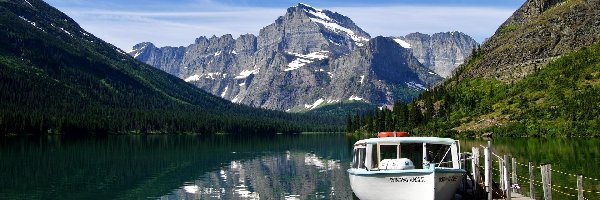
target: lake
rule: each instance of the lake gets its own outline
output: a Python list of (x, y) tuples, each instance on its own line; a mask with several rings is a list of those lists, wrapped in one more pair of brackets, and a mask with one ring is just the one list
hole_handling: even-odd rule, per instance
[[(246, 137), (223, 135), (210, 137), (177, 135), (139, 136), (116, 136), (69, 138), (57, 136), (25, 137), (12, 137), (0, 138), (0, 199), (259, 199), (353, 199), (346, 171), (350, 165), (353, 140), (342, 134), (304, 134), (299, 135), (278, 135), (270, 137)], [(536, 163), (553, 163), (553, 169), (575, 174), (579, 173), (596, 178), (600, 177), (600, 139), (541, 139), (511, 138), (495, 140), (495, 152), (499, 154), (511, 154), (524, 163), (530, 160)], [(570, 181), (571, 177), (553, 174), (553, 183), (576, 187)], [(461, 144), (464, 151), (486, 142), (474, 140), (462, 140)], [(600, 182), (586, 181), (586, 189), (600, 191)], [(570, 199), (557, 194), (553, 195), (558, 199)], [(599, 199), (597, 194), (587, 199)]]

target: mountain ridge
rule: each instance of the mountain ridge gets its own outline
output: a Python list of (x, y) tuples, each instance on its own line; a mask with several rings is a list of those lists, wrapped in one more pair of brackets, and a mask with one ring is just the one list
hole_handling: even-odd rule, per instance
[(540, 1), (527, 1), (509, 18), (500, 26), (494, 35), (481, 46), (480, 57), (470, 61), (469, 65), (459, 74), (457, 78), (477, 77), (481, 76), (488, 77), (493, 77), (503, 81), (518, 80), (540, 69), (563, 54), (574, 51), (582, 47), (591, 45), (600, 41), (600, 17), (597, 11), (600, 3), (596, 0), (573, 0), (569, 1), (559, 0), (544, 0)]
[(449, 77), (459, 65), (463, 64), (468, 57), (479, 45), (473, 38), (461, 32), (456, 31), (452, 32), (441, 32), (430, 35), (417, 32), (408, 34), (405, 36), (395, 37), (408, 44), (413, 52), (413, 55), (418, 58), (423, 65), (445, 78)]
[[(291, 111), (301, 111), (327, 104), (355, 100), (367, 102), (377, 105), (389, 104), (397, 100), (408, 101), (441, 79), (428, 77), (439, 75), (417, 62), (407, 62), (414, 66), (409, 69), (425, 68), (426, 70), (416, 70), (421, 74), (418, 79), (413, 79), (400, 83), (395, 80), (388, 80), (370, 75), (370, 69), (361, 69), (358, 73), (350, 74), (359, 66), (347, 66), (361, 63), (368, 67), (375, 67), (361, 61), (348, 59), (347, 55), (354, 54), (365, 61), (369, 57), (356, 52), (364, 52), (365, 45), (373, 38), (359, 27), (349, 18), (331, 11), (318, 9), (304, 4), (299, 4), (287, 9), (286, 13), (271, 24), (260, 30), (258, 35), (244, 34), (235, 39), (229, 34), (218, 37), (199, 37), (194, 44), (186, 47), (184, 55), (166, 54), (160, 57), (161, 52), (181, 52), (180, 47), (163, 47), (159, 48), (152, 46), (152, 50), (133, 48), (130, 54), (139, 60), (175, 75), (211, 93), (234, 102), (262, 108)], [(406, 60), (412, 60), (413, 54), (399, 54)], [(380, 40), (395, 45), (399, 45), (392, 40)], [(470, 53), (470, 49), (457, 51)], [(348, 87), (353, 88), (348, 92), (343, 90)], [(180, 61), (171, 59), (183, 57)], [(383, 83), (367, 83), (374, 81)], [(337, 63), (334, 68), (331, 63)], [(143, 42), (135, 46), (140, 47)]]

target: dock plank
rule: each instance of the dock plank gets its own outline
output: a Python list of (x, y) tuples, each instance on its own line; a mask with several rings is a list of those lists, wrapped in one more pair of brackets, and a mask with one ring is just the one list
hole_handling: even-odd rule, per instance
[(511, 193), (511, 199), (514, 200), (535, 200), (531, 198), (518, 193)]

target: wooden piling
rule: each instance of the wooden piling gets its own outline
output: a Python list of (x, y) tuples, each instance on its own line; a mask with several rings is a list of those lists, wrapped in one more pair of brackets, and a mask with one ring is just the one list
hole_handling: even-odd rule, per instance
[(578, 200), (584, 200), (585, 198), (584, 199), (583, 184), (583, 177), (582, 175), (578, 175), (577, 178), (577, 182), (578, 196)]
[(492, 142), (488, 140), (488, 144), (486, 149), (485, 150), (485, 176), (485, 183), (486, 189), (488, 193), (488, 200), (492, 200), (493, 198), (492, 178), (492, 155)]
[(542, 183), (544, 185), (542, 185), (544, 193), (544, 199), (547, 200), (552, 200), (551, 178), (551, 164), (541, 165)]
[(503, 162), (503, 180), (505, 192), (506, 200), (510, 200), (511, 198), (511, 182), (509, 178), (509, 163), (510, 157), (509, 159), (508, 155), (505, 155), (504, 154), (502, 164)]
[(478, 147), (472, 147), (472, 152), (473, 156), (471, 162), (472, 160), (472, 165), (473, 179), (474, 179), (476, 183), (473, 188), (473, 192), (477, 195), (478, 193), (477, 188), (478, 190), (478, 186), (480, 179), (480, 174), (479, 168), (480, 164), (479, 159), (480, 158), (479, 149)]
[(504, 160), (503, 162), (502, 158), (498, 158), (498, 169), (500, 189), (503, 191), (505, 191), (506, 190), (504, 176)]
[[(512, 187), (512, 185), (518, 185), (517, 168), (517, 162), (516, 158), (512, 158), (512, 164), (511, 162), (512, 172), (512, 183), (510, 187)], [(512, 188), (512, 191), (516, 193), (520, 193), (520, 190), (515, 187), (516, 188)]]
[(530, 160), (528, 164), (529, 172), (529, 176), (530, 196), (533, 199), (535, 199), (536, 195), (535, 194), (534, 177), (535, 179), (533, 167), (533, 164)]

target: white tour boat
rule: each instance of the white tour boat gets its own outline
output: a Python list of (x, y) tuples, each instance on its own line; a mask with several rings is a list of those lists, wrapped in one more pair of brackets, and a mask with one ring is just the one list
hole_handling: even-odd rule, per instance
[(459, 155), (460, 147), (458, 141), (449, 138), (427, 137), (396, 137), (397, 135), (408, 136), (406, 132), (393, 133), (389, 132), (381, 132), (378, 138), (373, 138), (357, 141), (354, 145), (352, 167), (348, 170), (351, 187), (355, 195), (362, 200), (384, 200), (388, 199), (401, 200), (452, 200), (466, 170), (460, 168)]

